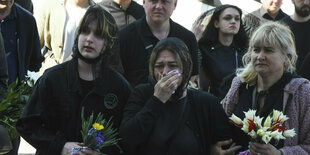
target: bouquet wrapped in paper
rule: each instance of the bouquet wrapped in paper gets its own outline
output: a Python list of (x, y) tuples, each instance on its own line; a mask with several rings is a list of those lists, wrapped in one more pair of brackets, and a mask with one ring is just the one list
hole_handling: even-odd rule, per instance
[(84, 117), (84, 108), (82, 108), (81, 116), (82, 122), (82, 128), (81, 132), (83, 139), (83, 144), (81, 147), (77, 147), (72, 149), (72, 155), (74, 155), (79, 152), (83, 149), (87, 149), (88, 148), (96, 151), (101, 154), (100, 152), (106, 147), (114, 145), (118, 147), (117, 143), (121, 139), (117, 138), (118, 133), (116, 129), (113, 129), (113, 125), (111, 122), (111, 117), (107, 122), (104, 118), (103, 120), (103, 116), (100, 112), (95, 120), (94, 121), (94, 117), (93, 113), (91, 114), (89, 118), (85, 120)]
[(272, 110), (274, 111), (266, 117), (264, 123), (262, 117), (256, 116), (256, 110), (251, 110), (251, 108), (248, 112), (244, 112), (246, 117), (242, 120), (238, 117), (233, 114), (231, 117), (229, 117), (231, 123), (238, 127), (240, 127), (242, 131), (243, 131), (250, 136), (251, 141), (259, 143), (263, 143), (267, 144), (273, 139), (277, 141), (291, 137), (294, 137), (296, 134), (294, 129), (286, 129), (284, 123), (285, 121), (289, 119), (289, 118), (280, 111), (276, 110)]

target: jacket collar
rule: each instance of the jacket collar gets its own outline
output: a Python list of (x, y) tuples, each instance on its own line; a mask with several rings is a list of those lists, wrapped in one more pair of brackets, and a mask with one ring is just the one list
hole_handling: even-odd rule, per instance
[(79, 78), (78, 67), (78, 62), (76, 58), (74, 58), (68, 62), (67, 68), (67, 72), (66, 72), (68, 79), (68, 88), (70, 92), (80, 92), (81, 90), (80, 82)]
[[(80, 79), (78, 71), (78, 62), (76, 58), (74, 58), (68, 62), (67, 69), (68, 84), (68, 88), (70, 92), (75, 92), (82, 93), (80, 82)], [(104, 82), (106, 81), (110, 81), (112, 80), (111, 75), (113, 74), (111, 69), (105, 67), (101, 69), (101, 72), (98, 78), (96, 78), (94, 82), (94, 86), (92, 90), (95, 93), (100, 96), (104, 96), (106, 92), (105, 93), (106, 88), (112, 88), (113, 86), (113, 82)]]
[[(141, 33), (146, 37), (152, 37), (156, 38), (153, 34), (148, 24), (147, 25), (146, 16), (142, 17), (141, 20), (140, 25), (141, 23), (140, 29)], [(168, 35), (169, 36), (167, 37), (172, 36), (176, 33), (175, 32), (173, 28), (175, 24), (172, 20), (173, 19), (169, 19), (170, 31)]]

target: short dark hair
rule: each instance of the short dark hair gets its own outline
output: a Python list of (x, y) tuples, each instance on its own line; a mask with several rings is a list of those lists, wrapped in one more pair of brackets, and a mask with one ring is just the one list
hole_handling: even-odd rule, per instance
[(149, 66), (149, 70), (150, 76), (154, 79), (155, 79), (154, 70), (154, 66), (159, 54), (163, 51), (167, 50), (171, 52), (176, 56), (176, 60), (181, 69), (183, 73), (182, 74), (183, 80), (181, 84), (181, 86), (186, 86), (188, 83), (190, 79), (193, 65), (191, 57), (189, 53), (189, 49), (188, 48), (184, 42), (178, 38), (174, 37), (169, 37), (167, 38), (162, 40), (157, 43), (153, 49), (153, 50), (150, 57)]

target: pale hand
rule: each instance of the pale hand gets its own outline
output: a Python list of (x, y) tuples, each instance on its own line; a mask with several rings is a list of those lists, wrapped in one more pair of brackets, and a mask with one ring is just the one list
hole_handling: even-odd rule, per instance
[(158, 99), (164, 103), (166, 103), (169, 99), (174, 91), (177, 89), (179, 80), (180, 80), (179, 76), (175, 73), (172, 73), (160, 79), (156, 84), (154, 88), (154, 96), (158, 98)]
[(259, 155), (257, 154), (264, 155), (281, 155), (281, 151), (276, 149), (273, 145), (269, 144), (252, 143), (251, 143), (250, 146), (249, 151), (250, 149), (250, 154), (253, 155)]
[(72, 153), (72, 148), (79, 147), (80, 147), (79, 143), (77, 142), (66, 142), (61, 152), (61, 155), (71, 155)]
[(216, 143), (217, 144), (211, 146), (211, 155), (233, 155), (235, 151), (236, 151), (241, 148), (239, 147), (241, 146), (235, 146), (235, 144), (232, 144), (228, 149), (224, 150), (223, 151), (222, 146), (230, 145), (232, 142), (232, 140), (227, 140), (223, 141), (220, 141)]

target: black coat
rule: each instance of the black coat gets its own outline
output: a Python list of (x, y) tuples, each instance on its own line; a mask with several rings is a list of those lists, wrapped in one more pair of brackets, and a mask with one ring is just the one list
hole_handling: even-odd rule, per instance
[[(149, 154), (152, 152), (147, 152), (146, 144), (147, 144), (155, 126), (157, 120), (165, 107), (163, 103), (155, 97), (153, 96), (154, 90), (154, 85), (148, 83), (137, 86), (129, 98), (124, 110), (124, 114), (120, 130), (120, 135), (123, 141), (126, 150), (133, 154)], [(228, 123), (228, 119), (217, 98), (207, 93), (191, 89), (188, 89), (188, 105), (191, 110), (184, 123), (189, 126), (199, 143), (200, 154), (210, 154), (210, 148), (211, 144), (215, 144), (217, 141), (230, 139), (231, 136), (230, 127)]]
[(24, 139), (37, 149), (37, 154), (52, 154), (50, 155), (60, 154), (63, 147), (66, 142), (82, 142), (81, 131), (81, 109), (83, 105), (85, 108), (85, 117), (88, 117), (93, 110), (95, 117), (100, 112), (102, 113), (104, 118), (108, 119), (113, 115), (113, 120), (114, 128), (118, 128), (122, 117), (122, 110), (130, 93), (130, 85), (120, 74), (108, 68), (103, 68), (100, 76), (96, 80), (93, 88), (86, 96), (82, 98), (82, 93), (77, 64), (77, 59), (73, 59), (69, 61), (53, 67), (45, 72), (36, 84), (28, 103), (21, 117), (17, 123), (17, 129)]

